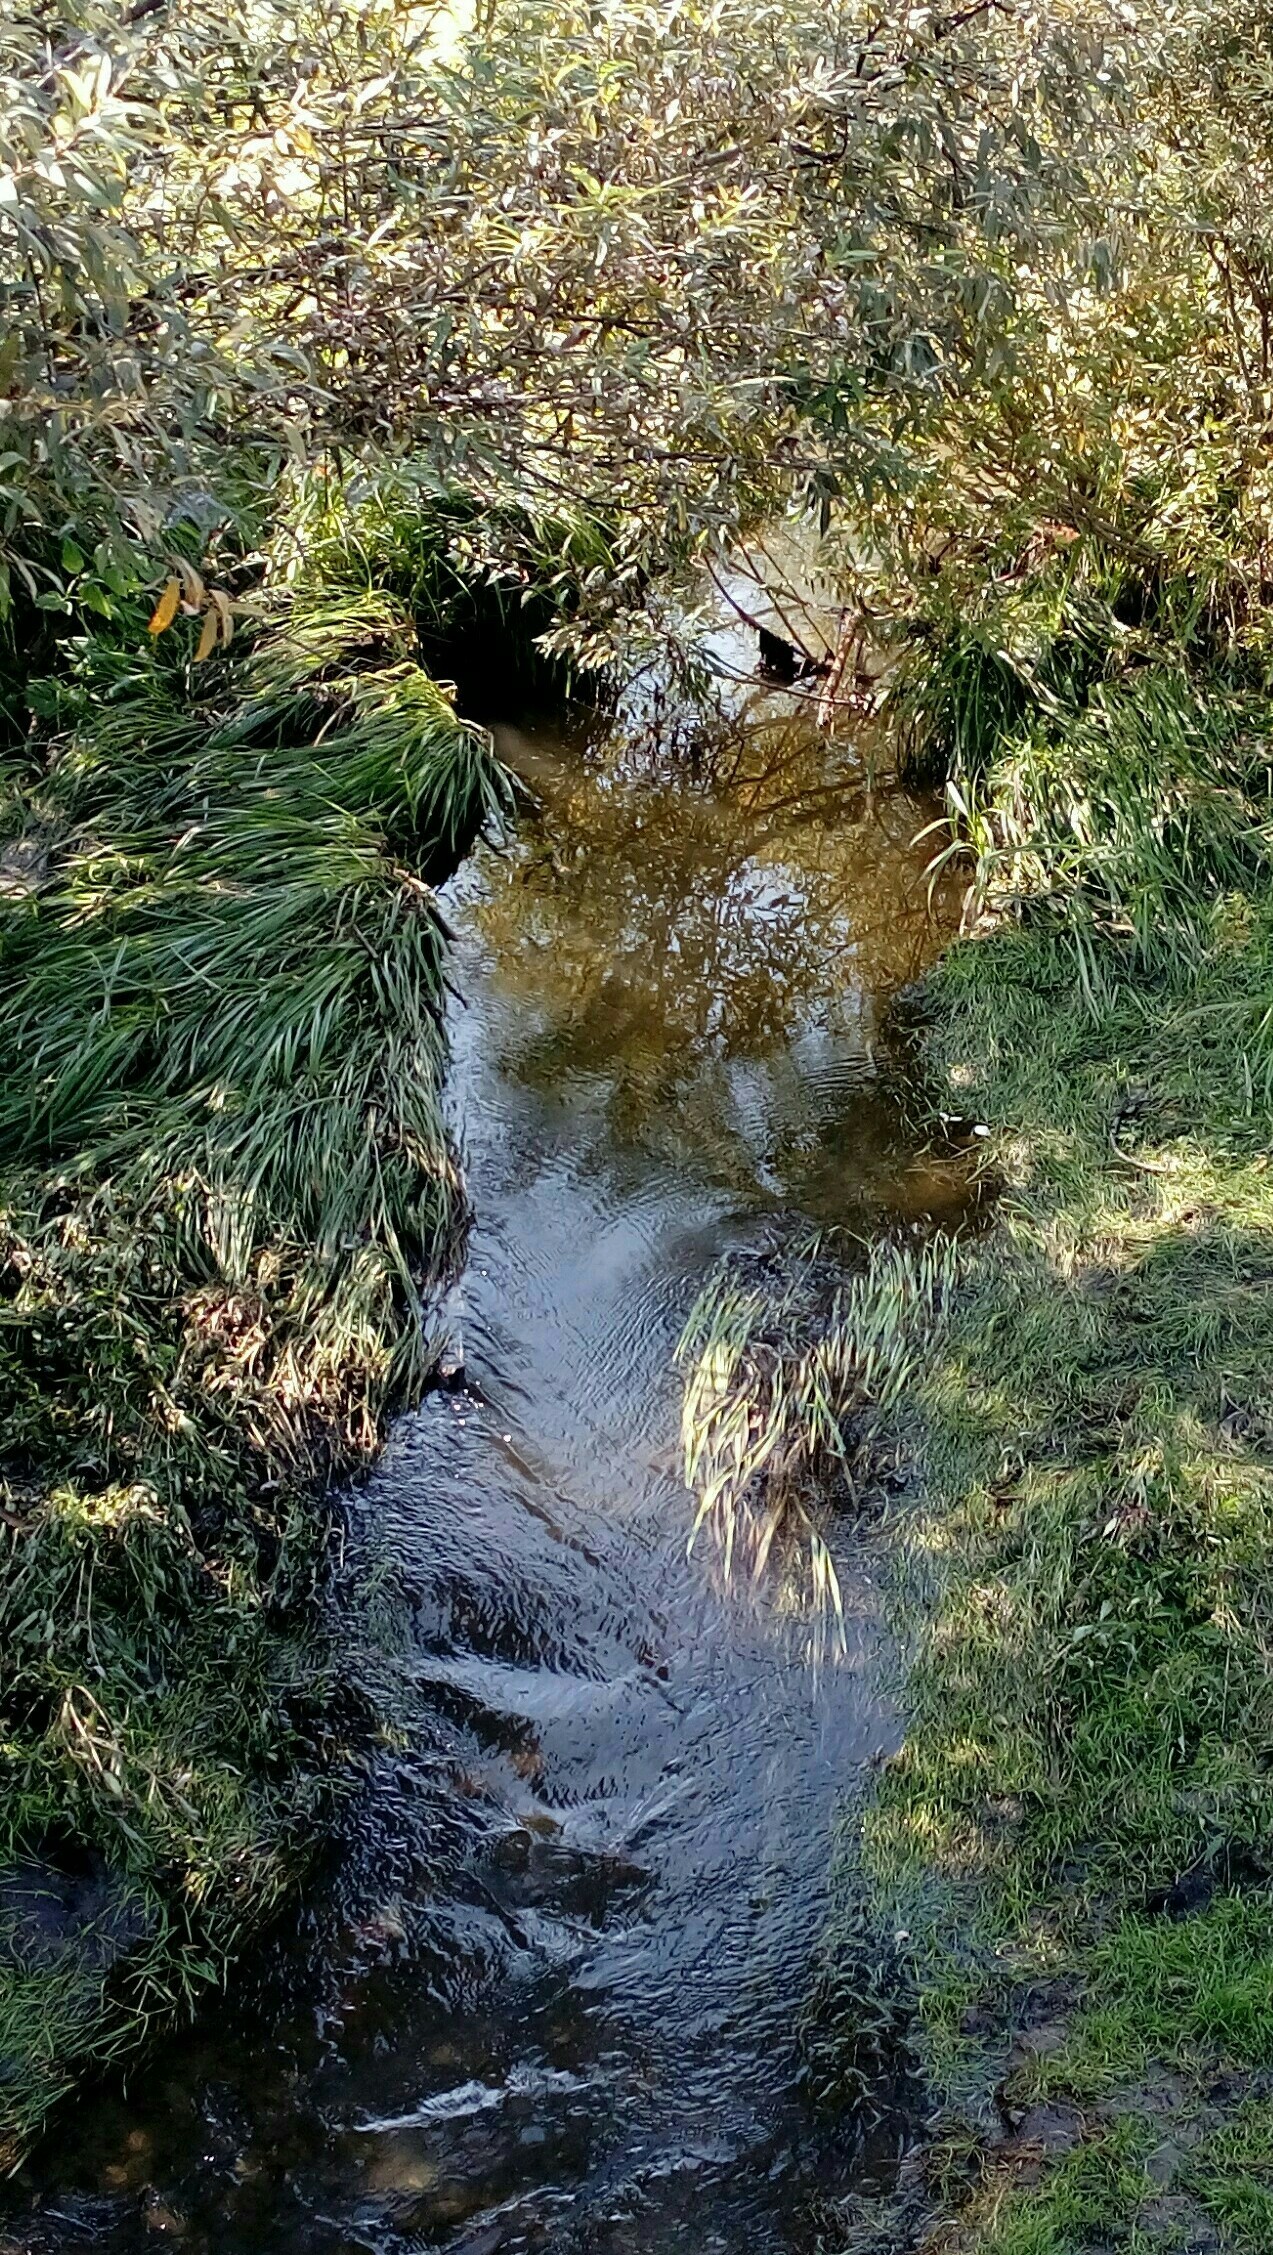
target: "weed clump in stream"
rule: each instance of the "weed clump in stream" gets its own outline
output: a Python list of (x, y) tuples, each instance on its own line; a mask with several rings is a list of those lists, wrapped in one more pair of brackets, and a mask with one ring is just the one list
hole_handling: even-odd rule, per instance
[(314, 1599), (328, 1538), (314, 1495), (367, 1461), (391, 1409), (416, 1395), (430, 1367), (421, 1296), (462, 1242), (466, 1202), (439, 1113), (446, 930), (430, 887), (509, 806), (509, 786), (490, 749), (419, 666), (408, 616), (384, 595), (299, 590), (244, 658), (212, 665), (200, 690), (158, 649), (91, 635), (50, 698), (50, 756), (13, 756), (3, 776), (6, 880), (0, 920), (0, 1547), (0, 2149), (22, 2144), (69, 2083), (190, 2001), (292, 1885), (331, 1793), (351, 1721), (336, 1688), (336, 1656)]
[(861, 1272), (846, 1278), (815, 1244), (797, 1256), (775, 1288), (772, 1276), (748, 1278), (736, 1264), (727, 1264), (710, 1280), (691, 1311), (676, 1354), (683, 1372), (682, 1431), (685, 1482), (697, 1500), (690, 1540), (710, 1529), (729, 1575), (738, 1562), (759, 1580), (775, 1550), (804, 1561), (813, 1609), (842, 1618), (842, 1598), (825, 1530), (828, 1507), (858, 1501), (858, 1482), (870, 1473), (872, 1446), (914, 1375), (919, 1345), (936, 1323), (950, 1289), (955, 1251), (950, 1241), (937, 1236), (915, 1250), (886, 1243), (871, 1248)]

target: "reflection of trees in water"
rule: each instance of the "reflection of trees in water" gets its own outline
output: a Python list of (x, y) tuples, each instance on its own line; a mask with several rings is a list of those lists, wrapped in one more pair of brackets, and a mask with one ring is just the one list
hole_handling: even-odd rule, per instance
[(706, 1069), (775, 1057), (803, 1024), (869, 1035), (875, 999), (915, 975), (933, 953), (935, 934), (923, 875), (927, 849), (914, 841), (927, 810), (911, 798), (867, 792), (861, 771), (837, 761), (810, 728), (786, 726), (735, 739), (729, 780), (641, 780), (627, 746), (605, 755), (548, 757), (535, 746), (533, 781), (546, 806), (541, 832), (496, 883), (480, 912), (500, 988), (526, 1030), (509, 1062), (522, 1078), (547, 1087), (577, 1077), (600, 1078), (628, 1124)]

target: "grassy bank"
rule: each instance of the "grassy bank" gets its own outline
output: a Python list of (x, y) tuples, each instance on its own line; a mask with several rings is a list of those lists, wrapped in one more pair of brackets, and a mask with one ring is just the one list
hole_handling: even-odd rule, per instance
[[(1273, 1956), (1269, 1534), (1273, 1533), (1273, 1402), (1269, 1349), (1273, 1248), (1265, 1021), (1273, 991), (1273, 923), (1266, 908), (1228, 901), (1198, 955), (1140, 973), (1098, 948), (1082, 985), (1066, 938), (1010, 932), (955, 952), (935, 983), (936, 1050), (964, 1099), (996, 1126), (1006, 1185), (994, 1238), (971, 1259), (964, 1296), (923, 1388), (929, 1502), (915, 1538), (934, 1613), (921, 1632), (906, 1749), (889, 1770), (870, 1819), (868, 1853), (887, 1922), (911, 1937), (929, 2068), (952, 2104), (949, 2160), (987, 2166), (972, 2199), (971, 2245), (1051, 2255), (1139, 2230), (1143, 2247), (1196, 2244), (1199, 2218), (1223, 2225), (1234, 2248), (1273, 2245), (1273, 2152), (1252, 2111), (1273, 2049)], [(975, 2133), (961, 2156), (961, 2112)]]
[(445, 930), (430, 888), (507, 804), (507, 785), (487, 746), (420, 667), (411, 617), (389, 597), (296, 591), (249, 648), (192, 671), (180, 627), (148, 644), (142, 619), (73, 644), (56, 682), (30, 694), (44, 720), (4, 769), (0, 872), (0, 1736), (0, 2154), (19, 2148), (65, 2089), (189, 2003), (296, 1883), (339, 1781), (353, 1717), (318, 1599), (330, 1524), (314, 1498), (368, 1461), (390, 1412), (416, 1395), (429, 1370), (421, 1294), (463, 1240), (464, 1198), (439, 1115)]
[(959, 794), (998, 913), (992, 929), (957, 946), (928, 983), (927, 1058), (944, 1104), (991, 1126), (986, 1165), (1002, 1186), (993, 1233), (961, 1256), (962, 1283), (916, 1392), (924, 1501), (907, 1529), (908, 1729), (868, 1811), (864, 1855), (875, 1930), (896, 1936), (918, 1998), (917, 2041), (937, 2120), (887, 2228), (860, 2219), (849, 2244), (1050, 2255), (1118, 2248), (1259, 2254), (1273, 2246), (1273, 1184), (1273, 908), (1268, 887), (1268, 762), (1257, 706), (1196, 691), (1175, 671), (1099, 686), (1049, 728), (1017, 719)]

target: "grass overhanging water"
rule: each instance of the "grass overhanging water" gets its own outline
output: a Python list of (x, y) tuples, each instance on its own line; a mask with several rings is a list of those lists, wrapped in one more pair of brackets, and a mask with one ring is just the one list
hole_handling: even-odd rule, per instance
[(242, 652), (193, 677), (160, 646), (91, 634), (58, 694), (47, 757), (13, 759), (5, 775), (0, 982), (0, 1646), (0, 2151), (19, 2151), (60, 2094), (189, 2004), (297, 1883), (365, 1721), (342, 1688), (339, 1653), (319, 1600), (333, 1523), (316, 1498), (368, 1461), (390, 1412), (417, 1395), (431, 1363), (422, 1295), (463, 1243), (466, 1201), (440, 1116), (446, 929), (430, 888), (510, 806), (510, 787), (488, 744), (420, 667), (410, 615), (387, 594), (299, 588)]
[(773, 1554), (807, 1561), (808, 1598), (815, 1617), (828, 1615), (842, 1632), (842, 1593), (825, 1529), (828, 1506), (854, 1507), (859, 1465), (871, 1471), (880, 1433), (915, 1379), (919, 1352), (936, 1328), (954, 1279), (954, 1245), (937, 1235), (915, 1249), (885, 1241), (868, 1249), (859, 1273), (845, 1276), (816, 1240), (782, 1263), (781, 1283), (726, 1263), (703, 1289), (689, 1315), (676, 1354), (683, 1372), (682, 1435), (684, 1482), (696, 1501), (689, 1543), (709, 1531), (729, 1577), (739, 1565), (756, 1582), (764, 1576)]

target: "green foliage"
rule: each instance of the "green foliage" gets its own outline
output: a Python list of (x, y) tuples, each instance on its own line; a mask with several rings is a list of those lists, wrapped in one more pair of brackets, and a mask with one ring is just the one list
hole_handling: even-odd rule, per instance
[[(860, 485), (845, 528), (848, 557), (870, 613), (917, 623), (955, 619), (994, 656), (999, 648), (997, 612), (1033, 582), (1075, 573), (1102, 588), (1115, 626), (1218, 661), (1265, 662), (1267, 469), (1260, 441), (1273, 347), (1267, 202), (1270, 104), (1269, 13), (1262, 4), (1234, 14), (1199, 0), (1138, 13), (1080, 2), (1037, 10), (974, 10), (964, 19), (955, 56), (928, 68), (908, 42), (934, 33), (939, 20), (884, 19), (857, 66), (906, 151), (942, 152), (946, 188), (887, 138), (873, 167), (855, 114), (820, 179), (844, 203), (844, 246), (866, 286), (890, 264), (913, 314), (924, 302), (922, 246), (966, 318), (931, 327), (933, 373), (927, 395), (901, 398), (881, 425), (879, 498)], [(892, 195), (876, 202), (872, 256), (864, 258), (859, 230), (887, 171)], [(836, 400), (813, 404), (820, 427)]]
[[(1201, 1), (811, 10), (802, 0), (515, 0), (472, 23), (396, 0), (231, 0), (216, 12), (74, 0), (0, 29), (0, 747), (6, 762), (0, 934), (0, 1456), (12, 1508), (0, 1630), (23, 1659), (2, 1689), (5, 1853), (54, 1856), (61, 1830), (93, 1841), (145, 1943), (132, 2005), (98, 1954), (57, 1979), (12, 1953), (0, 2023), (11, 2122), (25, 2127), (72, 2067), (150, 2011), (180, 1935), (232, 1946), (223, 1874), (243, 1868), (242, 1917), (274, 1897), (279, 1784), (258, 1717), (293, 1699), (292, 1602), (311, 1584), (320, 1538), (297, 1501), (331, 1467), (356, 1463), (421, 1377), (420, 1280), (446, 1259), (461, 1205), (437, 1115), (443, 934), (427, 887), (507, 801), (489, 753), (423, 671), (514, 620), (551, 660), (603, 667), (615, 612), (660, 573), (794, 497), (816, 508), (842, 568), (847, 626), (899, 654), (891, 695), (911, 772), (944, 777), (979, 907), (1016, 921), (941, 974), (933, 1055), (955, 1093), (998, 1125), (1004, 1230), (922, 1368), (914, 1344), (938, 1283), (884, 1255), (830, 1309), (724, 1282), (687, 1332), (687, 1461), (705, 1519), (762, 1559), (852, 1465), (855, 1429), (920, 1396), (939, 1512), (927, 1526), (936, 1614), (921, 1639), (911, 1737), (875, 1811), (872, 1855), (918, 1943), (932, 2043), (955, 2073), (977, 1995), (1095, 1967), (1114, 2021), (1075, 2036), (1064, 2071), (1094, 2082), (1144, 2041), (1109, 1935), (1133, 1958), (1146, 1897), (1222, 1847), (1262, 1859), (1267, 1697), (1266, 1117), (1273, 1092), (1268, 725), (1273, 295), (1273, 14)], [(1080, 2155), (993, 2225), (1005, 2254), (1064, 2247), (1123, 2218)], [(1207, 2030), (1181, 1988), (1161, 2008), (1180, 2053), (1263, 2029), (1260, 1960), (1210, 1965), (1225, 1910), (1209, 1913)], [(257, 614), (246, 665), (225, 643)]]
[(1273, 2241), (1273, 2111), (1266, 2100), (1253, 2100), (1237, 2110), (1233, 2121), (1204, 2141), (1188, 2173), (1193, 2187), (1237, 2255), (1260, 2255)]
[[(463, 1192), (440, 1118), (444, 928), (428, 884), (508, 810), (508, 786), (489, 749), (416, 664), (409, 621), (385, 596), (305, 593), (195, 694), (159, 650), (89, 638), (52, 701), (66, 728), (48, 764), (13, 777), (6, 813), (14, 878), (0, 916), (0, 1488), (8, 1508), (0, 1591), (0, 1872), (0, 1925), (13, 1927), (0, 1967), (0, 2136), (23, 2137), (86, 2063), (111, 2058), (218, 1972), (293, 1881), (337, 1773), (342, 1727), (333, 1654), (314, 1602), (327, 1541), (314, 1490), (367, 1460), (392, 1409), (417, 1394), (428, 1368), (421, 1290), (451, 1259), (465, 1223)], [(10, 1897), (28, 1868), (55, 1886), (87, 1869), (107, 1909), (52, 1939), (29, 1932)]]
[[(280, 464), (422, 460), (474, 502), (592, 509), (614, 524), (620, 567), (638, 571), (796, 490), (844, 518), (899, 590), (914, 589), (936, 555), (952, 589), (1047, 526), (1102, 539), (1131, 507), (1120, 550), (1153, 549), (1159, 524), (1184, 569), (1222, 571), (1215, 514), (1260, 508), (1226, 394), (1177, 473), (1158, 441), (1188, 388), (1211, 403), (1222, 342), (1258, 377), (1259, 70), (1258, 22), (1238, 50), (1208, 0), (1182, 0), (1143, 25), (1098, 3), (1039, 10), (809, 9), (792, 0), (667, 9), (651, 0), (517, 0), (464, 31), (447, 10), (382, 0), (233, 0), (216, 14), (78, 0), (53, 21), (15, 20), (0, 37), (0, 287), (10, 319), (4, 371), (4, 563), (27, 598), (111, 612), (162, 554), (205, 551), (229, 571), (270, 514)], [(1246, 164), (1241, 213), (1214, 211), (1225, 156)]]
[(708, 1283), (691, 1312), (676, 1353), (684, 1373), (682, 1428), (685, 1482), (698, 1499), (691, 1540), (707, 1525), (716, 1537), (728, 1573), (740, 1551), (757, 1579), (777, 1541), (794, 1535), (805, 1550), (814, 1603), (841, 1610), (838, 1581), (819, 1518), (830, 1498), (856, 1499), (855, 1468), (870, 1468), (870, 1440), (915, 1375), (919, 1343), (935, 1322), (950, 1285), (954, 1258), (949, 1243), (937, 1238), (915, 1251), (886, 1244), (870, 1249), (863, 1272), (831, 1287), (815, 1251), (776, 1289), (771, 1281), (749, 1284), (726, 1266)]
[(466, 28), (432, 5), (233, 0), (216, 15), (79, 0), (55, 19), (17, 19), (0, 34), (0, 287), (9, 319), (1, 379), (4, 564), (25, 599), (113, 612), (162, 554), (191, 552), (230, 572), (270, 515), (280, 465), (426, 463), (471, 504), (593, 510), (611, 521), (620, 569), (640, 571), (796, 491), (842, 522), (848, 582), (893, 620), (952, 614), (1057, 555), (1095, 561), (1167, 635), (1225, 651), (1262, 649), (1268, 476), (1261, 438), (1273, 335), (1267, 226), (1270, 94), (1267, 8), (1178, 0), (1140, 17), (1099, 0), (1056, 0), (1046, 9), (808, 8), (788, 0), (667, 9), (651, 0), (518, 0)]
[(5, 342), (0, 350), (0, 619), (16, 601), (23, 630), (36, 607), (67, 611), (70, 593), (83, 613), (110, 619), (127, 607), (157, 550), (202, 545), (227, 514), (238, 471), (222, 422), (228, 394), (243, 390), (238, 362), (207, 329), (197, 260), (183, 272), (182, 250), (197, 241), (198, 220), (182, 221), (181, 197), (196, 190), (200, 156), (205, 161), (204, 202), (212, 190), (216, 129), (233, 113), (235, 64), (242, 64), (251, 8), (213, 22), (163, 8), (118, 9), (99, 0), (79, 0), (54, 18), (10, 16), (0, 34), (0, 298)]
[[(672, 17), (649, 3), (594, 11), (525, 0), (467, 36), (436, 6), (357, 0), (339, 8), (273, 0), (233, 0), (216, 15), (79, 0), (53, 23), (23, 19), (0, 32), (0, 294), (9, 320), (0, 377), (0, 598), (114, 615), (161, 558), (186, 553), (231, 577), (269, 519), (283, 468), (425, 465), (469, 507), (588, 508), (621, 524), (620, 571), (778, 489), (771, 460), (779, 423), (792, 420), (778, 369), (756, 385), (753, 341), (784, 291), (779, 233), (793, 163), (780, 138), (816, 38), (798, 10), (771, 16), (772, 47), (757, 49), (750, 6)], [(755, 120), (750, 153), (737, 140), (745, 80)], [(768, 190), (748, 157), (769, 145), (777, 176)], [(803, 263), (788, 302), (812, 297)]]

